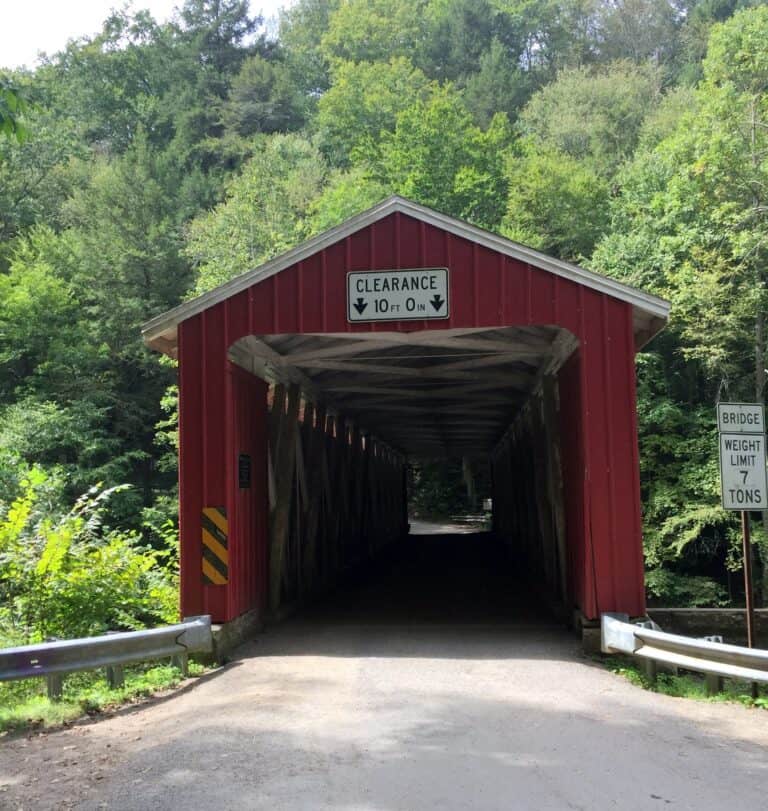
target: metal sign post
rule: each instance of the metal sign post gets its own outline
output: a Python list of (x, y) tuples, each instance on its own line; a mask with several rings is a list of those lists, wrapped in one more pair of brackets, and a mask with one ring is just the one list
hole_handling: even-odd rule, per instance
[(753, 595), (752, 571), (751, 559), (752, 555), (749, 518), (747, 511), (741, 511), (741, 517), (743, 544), (744, 571), (746, 602), (746, 620), (748, 647), (754, 647), (754, 618)]
[[(752, 551), (750, 533), (749, 510), (763, 510), (768, 508), (768, 483), (766, 473), (766, 445), (763, 404), (745, 403), (718, 403), (717, 408), (720, 454), (722, 504), (725, 510), (740, 510), (742, 531), (746, 613), (747, 647), (754, 647), (754, 616), (752, 570)], [(752, 696), (757, 697), (757, 683), (752, 683)]]

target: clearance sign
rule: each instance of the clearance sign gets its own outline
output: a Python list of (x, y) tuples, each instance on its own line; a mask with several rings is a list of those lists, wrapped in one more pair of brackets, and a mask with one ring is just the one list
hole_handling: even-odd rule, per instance
[(366, 322), (441, 319), (448, 318), (450, 312), (448, 274), (448, 268), (428, 268), (424, 269), (389, 270), (351, 272), (347, 274), (347, 317), (349, 322)]
[(766, 443), (763, 406), (759, 404), (743, 403), (720, 403), (717, 407), (720, 453), (722, 505), (725, 509), (743, 511), (768, 509), (768, 484), (766, 474)]

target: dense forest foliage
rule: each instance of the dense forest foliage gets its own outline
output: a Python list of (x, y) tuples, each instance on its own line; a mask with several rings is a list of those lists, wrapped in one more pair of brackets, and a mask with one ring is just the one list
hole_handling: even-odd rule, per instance
[[(0, 570), (0, 591), (9, 623), (31, 611), (19, 589), (16, 550), (25, 548), (31, 572), (44, 573), (53, 553), (62, 579), (72, 561), (119, 542), (132, 549), (138, 572), (155, 550), (172, 546), (176, 505), (174, 368), (143, 348), (138, 327), (144, 320), (267, 259), (394, 192), (671, 299), (672, 322), (638, 359), (646, 559), (650, 592), (665, 601), (709, 605), (738, 598), (737, 526), (719, 506), (714, 404), (718, 398), (764, 401), (768, 174), (768, 6), (737, 0), (299, 0), (281, 13), (278, 27), (268, 27), (246, 0), (186, 0), (169, 23), (158, 24), (147, 11), (114, 11), (96, 37), (77, 40), (33, 69), (0, 73)], [(82, 493), (88, 493), (98, 528), (82, 517)], [(137, 596), (136, 610), (124, 624), (152, 619)], [(766, 535), (758, 532), (759, 562), (768, 562)], [(96, 486), (118, 489), (95, 507)]]

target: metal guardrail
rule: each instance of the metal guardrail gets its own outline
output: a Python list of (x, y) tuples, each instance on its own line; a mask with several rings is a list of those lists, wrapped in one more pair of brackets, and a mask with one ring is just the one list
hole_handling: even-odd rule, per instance
[(105, 668), (108, 681), (113, 688), (124, 684), (123, 665), (151, 660), (171, 657), (186, 676), (189, 653), (212, 652), (211, 616), (205, 615), (187, 618), (179, 624), (138, 631), (111, 633), (95, 637), (49, 642), (0, 650), (0, 681), (42, 677), (47, 678), (49, 699), (61, 698), (63, 676), (70, 673)]
[(636, 656), (645, 662), (647, 676), (655, 681), (658, 663), (705, 674), (708, 693), (719, 692), (722, 688), (722, 679), (727, 677), (755, 683), (759, 682), (768, 683), (768, 651), (722, 643), (722, 637), (708, 637), (699, 639), (663, 632), (652, 622), (631, 624), (627, 614), (604, 613), (601, 618), (601, 648), (604, 653), (622, 653)]

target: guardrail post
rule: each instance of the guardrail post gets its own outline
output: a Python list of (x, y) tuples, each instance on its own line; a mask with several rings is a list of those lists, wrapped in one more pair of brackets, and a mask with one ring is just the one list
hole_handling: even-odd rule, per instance
[(645, 676), (650, 683), (656, 685), (658, 674), (658, 668), (656, 660), (645, 658), (643, 661)]
[[(705, 673), (705, 691), (707, 696), (714, 696), (722, 692), (724, 688), (724, 678), (714, 673)], [(722, 635), (711, 635), (703, 637), (703, 640), (712, 643), (723, 644), (724, 640)]]
[(61, 700), (63, 693), (63, 676), (59, 673), (55, 673), (46, 675), (47, 691), (48, 699), (51, 701), (57, 701)]
[(188, 654), (177, 654), (172, 657), (171, 662), (173, 666), (179, 669), (184, 677), (187, 677), (189, 674), (188, 661)]
[[(105, 669), (107, 683), (110, 689), (115, 689), (124, 686), (125, 682), (123, 666), (119, 665), (108, 665)], [(109, 636), (119, 635), (119, 632), (115, 631), (107, 631), (104, 635)]]
[(106, 667), (106, 678), (110, 689), (114, 689), (123, 687), (125, 683), (124, 670), (121, 665), (112, 665)]
[(723, 677), (712, 673), (707, 673), (705, 676), (705, 689), (707, 696), (715, 696), (723, 691), (724, 683)]

